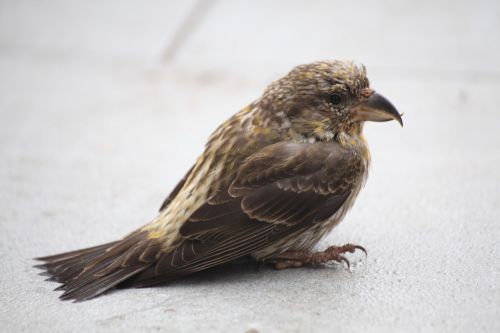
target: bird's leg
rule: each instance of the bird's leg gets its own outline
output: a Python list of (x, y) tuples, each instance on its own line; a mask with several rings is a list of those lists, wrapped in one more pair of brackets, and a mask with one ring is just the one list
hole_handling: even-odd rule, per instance
[(288, 251), (280, 254), (269, 259), (268, 262), (273, 263), (276, 269), (282, 269), (296, 267), (300, 267), (306, 265), (311, 265), (324, 264), (331, 261), (341, 262), (345, 262), (348, 268), (350, 268), (350, 263), (346, 257), (342, 254), (348, 253), (354, 253), (357, 248), (367, 254), (366, 250), (361, 246), (348, 243), (341, 246), (329, 246), (326, 250), (318, 252), (304, 251)]

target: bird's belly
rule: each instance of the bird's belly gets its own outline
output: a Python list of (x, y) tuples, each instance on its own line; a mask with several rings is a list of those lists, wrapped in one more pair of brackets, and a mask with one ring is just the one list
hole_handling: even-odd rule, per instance
[(363, 159), (364, 163), (364, 172), (360, 175), (360, 179), (355, 183), (357, 184), (352, 190), (349, 196), (345, 202), (331, 217), (324, 221), (319, 223), (314, 223), (305, 229), (302, 229), (270, 244), (264, 248), (251, 254), (255, 259), (260, 260), (267, 259), (287, 251), (309, 251), (336, 226), (340, 223), (346, 214), (353, 205), (361, 189), (367, 180), (369, 167), (369, 158)]
[(304, 229), (287, 236), (271, 244), (263, 249), (252, 254), (252, 257), (258, 260), (262, 260), (267, 259), (284, 252), (289, 251), (309, 251), (339, 223), (340, 223), (353, 204), (361, 187), (356, 189), (355, 189), (348, 198), (345, 203), (341, 206), (337, 212), (328, 219), (320, 223), (316, 223), (304, 230)]

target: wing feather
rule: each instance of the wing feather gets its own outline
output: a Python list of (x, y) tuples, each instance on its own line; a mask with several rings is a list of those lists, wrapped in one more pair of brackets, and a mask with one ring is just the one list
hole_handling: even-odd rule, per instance
[(304, 231), (315, 223), (320, 223), (334, 214), (344, 204), (363, 171), (363, 165), (359, 157), (336, 143), (311, 144), (307, 143), (278, 143), (267, 147), (245, 160), (231, 184), (224, 190), (217, 189), (211, 198), (196, 211), (190, 217), (180, 228), (180, 234), (184, 239), (173, 251), (162, 253), (156, 263), (133, 278), (130, 284), (141, 287), (163, 282), (167, 279), (187, 274), (228, 262), (263, 249), (282, 238)]

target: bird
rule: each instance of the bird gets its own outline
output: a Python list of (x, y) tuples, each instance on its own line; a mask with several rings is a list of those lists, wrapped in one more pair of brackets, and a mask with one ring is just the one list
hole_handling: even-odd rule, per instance
[(328, 60), (299, 65), (282, 77), (269, 84), (260, 97), (222, 123), (210, 136), (201, 155), (163, 202), (158, 215), (151, 222), (128, 234), (120, 240), (84, 249), (38, 258), (43, 264), (37, 265), (50, 280), (60, 282), (61, 300), (85, 301), (98, 296), (115, 287), (150, 287), (243, 258), (248, 258), (280, 269), (319, 265), (335, 262), (350, 264), (344, 254), (358, 250), (367, 251), (361, 246), (349, 243), (339, 246), (331, 246), (322, 251), (314, 251), (315, 245), (341, 221), (352, 206), (367, 178), (371, 159), (363, 129), (366, 121), (380, 122), (395, 120), (403, 127), (402, 116), (390, 101), (370, 87), (365, 66), (352, 61)]

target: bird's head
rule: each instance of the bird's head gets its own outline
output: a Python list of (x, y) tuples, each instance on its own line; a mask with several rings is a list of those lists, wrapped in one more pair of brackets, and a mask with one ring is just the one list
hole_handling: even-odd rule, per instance
[(364, 121), (383, 121), (396, 120), (402, 125), (401, 115), (387, 99), (370, 88), (369, 81), (366, 76), (366, 69), (351, 62), (337, 61), (325, 61), (297, 66), (284, 77), (272, 83), (266, 90), (261, 101), (264, 107), (283, 120), (283, 125), (307, 137), (313, 136), (322, 139), (327, 139), (340, 132), (352, 133), (360, 130)]

